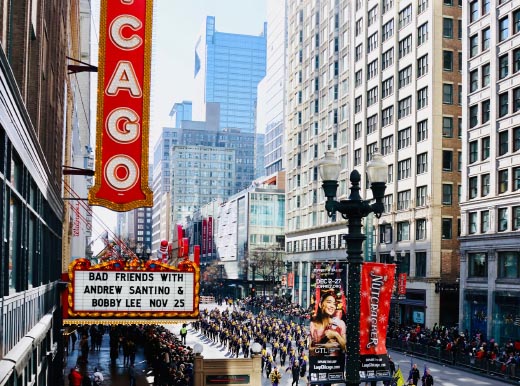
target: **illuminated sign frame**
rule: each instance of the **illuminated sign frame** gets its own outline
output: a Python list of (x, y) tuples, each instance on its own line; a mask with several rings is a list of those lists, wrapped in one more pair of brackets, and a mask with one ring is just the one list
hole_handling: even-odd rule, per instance
[(95, 185), (89, 190), (89, 204), (100, 205), (116, 211), (126, 211), (140, 207), (151, 207), (153, 203), (153, 194), (148, 185), (148, 153), (149, 133), (152, 27), (153, 0), (102, 0), (100, 10), (100, 33), (99, 42), (97, 126), (96, 137), (96, 162)]
[[(142, 323), (142, 319), (171, 318), (196, 318), (199, 314), (199, 303), (200, 271), (196, 264), (188, 260), (181, 262), (177, 268), (154, 260), (143, 262), (137, 259), (129, 261), (119, 260), (113, 260), (92, 266), (88, 259), (76, 259), (69, 266), (69, 277), (67, 303), (67, 318), (73, 319), (84, 318), (108, 319), (121, 318), (129, 318), (136, 319), (136, 323)], [(157, 311), (148, 310), (144, 311), (137, 309), (136, 299), (144, 299), (138, 296), (130, 299), (127, 295), (131, 286), (135, 295), (142, 295), (141, 291), (135, 292), (135, 288), (150, 288), (150, 293), (154, 293), (154, 289), (163, 288), (174, 289), (178, 292), (170, 295), (177, 298), (180, 290), (188, 297), (191, 293), (192, 298), (185, 299), (193, 305), (191, 310), (175, 311), (167, 311), (163, 310)], [(122, 299), (122, 310), (114, 310), (115, 306), (106, 305), (107, 310), (103, 310), (104, 304), (92, 306), (99, 307), (100, 311), (80, 309), (75, 302), (77, 295), (83, 296), (85, 291), (90, 295), (85, 295), (86, 300), (91, 299), (91, 291), (99, 287), (105, 287), (104, 294), (97, 295), (97, 299), (105, 299), (109, 301), (117, 297)], [(175, 282), (175, 278), (186, 278), (191, 277), (191, 281), (183, 279), (182, 283), (187, 282), (194, 286), (188, 289)], [(160, 282), (155, 287), (151, 285), (150, 278), (159, 278), (156, 282)], [(82, 279), (89, 280), (89, 284), (77, 282)], [(118, 287), (121, 295), (113, 295)], [(83, 294), (76, 294), (78, 289), (83, 289)], [(149, 278), (145, 281), (135, 279), (144, 277)], [(129, 299), (133, 305), (128, 306)], [(168, 279), (174, 277), (174, 282)], [(135, 311), (128, 310), (135, 307)], [(114, 280), (117, 275), (118, 280)], [(162, 283), (160, 278), (164, 279)]]

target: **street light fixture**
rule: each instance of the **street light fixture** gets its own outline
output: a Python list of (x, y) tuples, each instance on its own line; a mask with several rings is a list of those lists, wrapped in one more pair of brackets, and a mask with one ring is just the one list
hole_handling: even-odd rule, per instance
[(325, 158), (321, 161), (319, 167), (323, 190), (327, 199), (325, 206), (328, 216), (331, 217), (337, 212), (341, 213), (342, 217), (348, 220), (348, 233), (344, 236), (347, 246), (348, 281), (347, 292), (347, 329), (346, 352), (347, 356), (346, 375), (346, 386), (360, 385), (360, 377), (359, 373), (360, 365), (360, 333), (359, 329), (360, 319), (360, 280), (361, 266), (363, 262), (362, 251), (362, 244), (366, 237), (361, 231), (362, 223), (362, 218), (373, 212), (378, 219), (384, 211), (383, 197), (386, 188), (387, 166), (378, 152), (373, 153), (372, 159), (366, 166), (367, 175), (371, 184), (371, 189), (375, 202), (370, 204), (370, 200), (363, 200), (359, 194), (361, 175), (356, 169), (350, 173), (350, 194), (348, 199), (339, 201), (335, 200), (338, 184), (340, 165), (332, 150), (327, 150), (325, 154)]

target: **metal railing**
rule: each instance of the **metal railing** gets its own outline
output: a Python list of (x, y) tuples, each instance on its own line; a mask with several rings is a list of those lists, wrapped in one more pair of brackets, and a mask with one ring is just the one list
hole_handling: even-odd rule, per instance
[(387, 338), (386, 342), (387, 348), (399, 351), (405, 352), (414, 356), (425, 358), (435, 362), (444, 363), (451, 365), (464, 367), (467, 371), (471, 371), (478, 374), (485, 374), (489, 376), (497, 377), (501, 378), (505, 381), (509, 381), (512, 383), (518, 383), (520, 380), (520, 371), (515, 363), (507, 364), (498, 360), (492, 360), (487, 358), (481, 359), (476, 358), (473, 354), (469, 354), (464, 352), (448, 350), (437, 346), (432, 346), (391, 338)]

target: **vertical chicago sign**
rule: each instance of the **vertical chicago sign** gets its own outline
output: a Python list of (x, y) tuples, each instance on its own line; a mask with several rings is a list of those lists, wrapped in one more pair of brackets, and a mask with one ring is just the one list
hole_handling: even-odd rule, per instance
[(148, 141), (152, 23), (152, 0), (102, 0), (100, 14), (100, 37), (99, 58), (95, 184), (89, 192), (89, 204), (100, 205), (116, 211), (125, 211), (145, 206), (152, 206), (153, 195), (148, 185)]

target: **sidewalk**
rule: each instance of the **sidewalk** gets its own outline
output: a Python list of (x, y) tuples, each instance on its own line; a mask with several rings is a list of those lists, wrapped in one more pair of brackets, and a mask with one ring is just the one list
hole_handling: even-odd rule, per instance
[[(98, 351), (90, 350), (87, 364), (79, 365), (80, 371), (82, 375), (88, 374), (90, 377), (94, 372), (95, 367), (103, 374), (104, 378), (103, 386), (129, 386), (129, 378), (127, 374), (127, 367), (123, 367), (123, 356), (121, 350), (115, 366), (111, 366), (109, 343), (110, 338), (107, 332), (103, 336), (101, 350)], [(137, 386), (148, 386), (144, 372), (147, 364), (144, 361), (143, 349), (139, 347), (136, 355), (135, 364), (137, 382)], [(80, 342), (77, 341), (75, 350), (64, 356), (64, 382), (65, 386), (69, 386), (68, 377), (71, 368), (75, 366), (79, 352), (78, 348)]]

